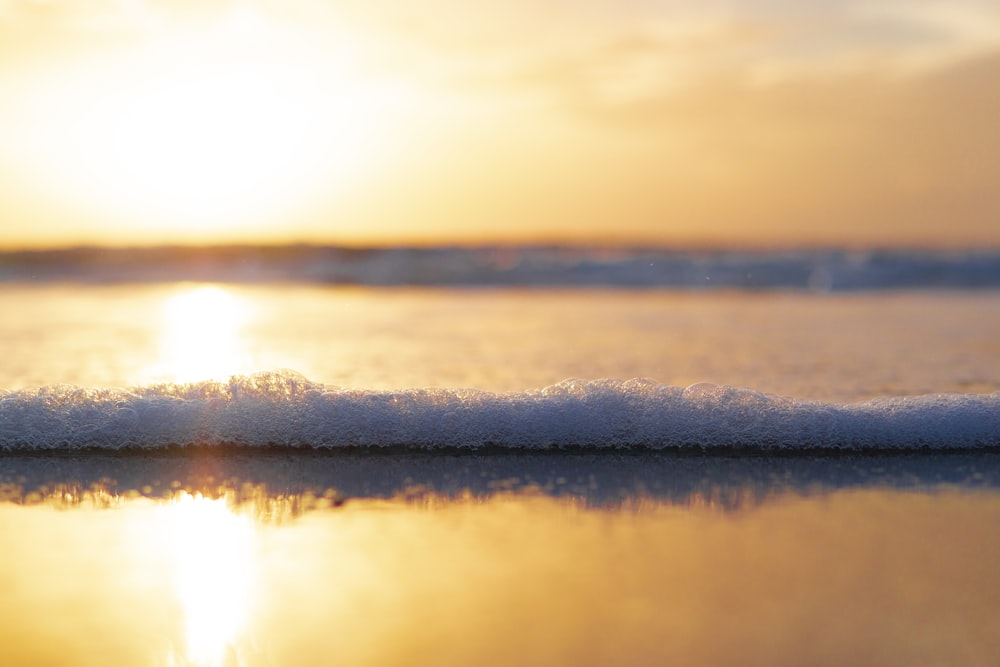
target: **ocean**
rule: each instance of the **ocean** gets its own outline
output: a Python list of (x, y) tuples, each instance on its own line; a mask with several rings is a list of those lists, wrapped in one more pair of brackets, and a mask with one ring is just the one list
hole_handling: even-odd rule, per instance
[(64, 665), (608, 665), (994, 664), (1000, 649), (995, 556), (1000, 546), (1000, 253), (836, 250), (719, 251), (538, 247), (356, 249), (294, 246), (10, 252), (0, 255), (0, 592), (0, 665)]

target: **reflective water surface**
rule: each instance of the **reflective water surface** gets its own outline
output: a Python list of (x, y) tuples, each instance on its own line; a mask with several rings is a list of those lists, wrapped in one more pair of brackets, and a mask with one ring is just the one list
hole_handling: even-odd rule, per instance
[(784, 292), (683, 292), (630, 290), (464, 289), (373, 289), (296, 285), (213, 285), (170, 283), (109, 285), (4, 285), (0, 293), (0, 336), (7, 354), (0, 368), (0, 390), (68, 383), (90, 387), (129, 386), (163, 382), (184, 382), (289, 367), (316, 382), (368, 389), (399, 389), (424, 386), (469, 387), (492, 391), (519, 391), (547, 386), (571, 377), (592, 379), (645, 377), (679, 387), (705, 381), (824, 401), (858, 401), (878, 396), (943, 392), (986, 393), (1000, 390), (1000, 292), (891, 292), (824, 294)]
[[(623, 453), (310, 453), (196, 448), (147, 453), (52, 452), (41, 456), (0, 451), (0, 666), (567, 665), (995, 665), (999, 652), (1000, 455), (995, 452), (774, 458)], [(288, 366), (322, 383), (376, 389), (439, 386), (519, 391), (575, 377), (646, 377), (681, 386), (704, 380), (832, 402), (931, 392), (991, 392), (1000, 389), (1000, 297), (997, 292), (839, 294), (513, 290), (372, 290), (299, 286), (151, 285), (6, 285), (0, 295), (0, 339), (5, 343), (0, 390), (64, 383), (98, 387), (193, 380)]]
[[(1000, 577), (995, 566), (1000, 547), (1000, 496), (995, 455), (734, 460), (697, 457), (453, 457), (431, 456), (235, 457), (186, 454), (156, 458), (127, 456), (88, 463), (85, 457), (0, 458), (0, 536), (0, 665), (821, 665), (993, 665), (1000, 652)], [(345, 483), (354, 474), (368, 478), (369, 487)]]

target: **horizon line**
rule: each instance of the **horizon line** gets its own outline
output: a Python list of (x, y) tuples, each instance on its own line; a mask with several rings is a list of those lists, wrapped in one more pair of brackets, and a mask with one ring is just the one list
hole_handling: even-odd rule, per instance
[(64, 244), (0, 245), (0, 256), (97, 252), (112, 252), (187, 251), (196, 252), (229, 251), (310, 250), (378, 251), (401, 250), (517, 250), (538, 249), (594, 251), (636, 251), (734, 253), (809, 252), (913, 252), (950, 253), (961, 252), (984, 253), (1000, 252), (1000, 241), (990, 244), (942, 244), (918, 243), (804, 242), (672, 242), (645, 240), (613, 240), (562, 239), (517, 241), (506, 239), (476, 241), (405, 241), (393, 243), (384, 242), (324, 241), (295, 240), (275, 242), (251, 241), (132, 243), (73, 242)]

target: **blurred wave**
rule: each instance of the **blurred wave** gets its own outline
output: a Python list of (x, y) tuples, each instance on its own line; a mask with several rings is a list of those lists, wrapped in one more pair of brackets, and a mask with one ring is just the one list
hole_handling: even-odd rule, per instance
[(820, 249), (784, 251), (684, 250), (656, 248), (615, 248), (548, 246), (418, 247), (358, 248), (330, 246), (293, 245), (289, 246), (222, 246), (208, 247), (78, 248), (0, 252), (0, 281), (17, 282), (71, 281), (93, 283), (195, 281), (260, 283), (289, 281), (328, 284), (383, 286), (438, 286), (611, 287), (700, 289), (777, 289), (831, 291), (918, 288), (935, 289), (1000, 288), (1000, 250), (937, 251), (931, 250), (862, 250)]

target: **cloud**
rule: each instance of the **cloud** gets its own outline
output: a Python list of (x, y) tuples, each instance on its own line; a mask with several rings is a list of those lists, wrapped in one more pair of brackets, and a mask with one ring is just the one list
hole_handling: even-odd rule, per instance
[(128, 62), (128, 45), (162, 34), (228, 22), (239, 29), (262, 21), (322, 63), (317, 81), (340, 69), (353, 80), (400, 82), (417, 102), (399, 113), (414, 118), (404, 133), (416, 148), (398, 151), (401, 166), (384, 172), (379, 187), (392, 189), (401, 203), (386, 203), (382, 218), (398, 220), (401, 207), (460, 229), (472, 215), (503, 230), (516, 218), (540, 228), (547, 224), (600, 226), (602, 220), (622, 220), (621, 229), (656, 231), (666, 220), (689, 235), (732, 235), (753, 227), (801, 237), (824, 230), (885, 239), (906, 226), (915, 234), (963, 237), (988, 238), (1000, 215), (1000, 199), (992, 182), (1000, 171), (1000, 7), (994, 0), (707, 0), (701, 3), (592, 0), (557, 1), (383, 0), (359, 4), (307, 0), (63, 0), (59, 2), (0, 0), (0, 95), (11, 100), (19, 90), (10, 80), (42, 81), (31, 59), (44, 58), (64, 79), (81, 80), (74, 68), (82, 51), (121, 48), (108, 62)]
[(599, 97), (631, 100), (700, 83), (704, 79), (724, 75), (762, 86), (794, 79), (877, 71), (913, 76), (1000, 49), (1000, 6), (990, 0), (799, 0), (707, 0), (701, 3), (592, 0), (569, 2), (430, 0), (417, 4), (404, 0), (383, 0), (364, 3), (332, 3), (315, 0), (101, 0), (6, 0), (0, 7), (0, 42), (56, 39), (97, 40), (219, 21), (239, 12), (256, 13), (263, 21), (286, 22), (304, 34), (337, 39), (346, 33), (368, 46), (363, 55), (373, 67), (444, 86), (501, 85), (509, 81), (539, 81), (557, 73)]

